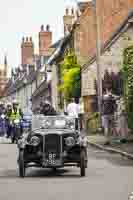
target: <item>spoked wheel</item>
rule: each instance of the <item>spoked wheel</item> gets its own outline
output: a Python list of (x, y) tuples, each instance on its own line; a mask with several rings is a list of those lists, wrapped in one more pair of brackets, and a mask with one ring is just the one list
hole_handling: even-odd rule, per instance
[(24, 178), (25, 176), (25, 170), (24, 157), (24, 151), (23, 150), (19, 152), (19, 158), (18, 162), (19, 168), (19, 177)]
[(82, 148), (80, 155), (80, 173), (81, 177), (84, 177), (85, 175), (86, 165), (85, 156), (85, 152)]

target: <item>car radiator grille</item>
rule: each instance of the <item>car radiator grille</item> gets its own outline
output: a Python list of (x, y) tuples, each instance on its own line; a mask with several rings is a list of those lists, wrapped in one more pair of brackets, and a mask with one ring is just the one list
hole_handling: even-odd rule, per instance
[(43, 136), (45, 137), (44, 142), (44, 148), (45, 158), (48, 158), (48, 156), (51, 152), (52, 153), (56, 154), (56, 158), (59, 158), (60, 157), (61, 149), (61, 136), (56, 134), (51, 134)]

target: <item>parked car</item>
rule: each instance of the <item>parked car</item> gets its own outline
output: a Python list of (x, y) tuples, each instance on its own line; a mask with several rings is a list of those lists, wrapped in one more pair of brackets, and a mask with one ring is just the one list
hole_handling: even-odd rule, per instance
[(53, 169), (71, 166), (80, 167), (80, 176), (85, 176), (85, 171), (87, 167), (87, 141), (86, 136), (81, 135), (80, 131), (75, 130), (75, 120), (67, 116), (45, 116), (40, 115), (36, 116), (33, 116), (32, 121), (32, 126), (31, 130), (28, 134), (23, 136), (18, 142), (19, 158), (18, 156), (19, 176), (21, 177), (25, 177), (26, 168), (30, 167), (49, 168), (53, 168)]

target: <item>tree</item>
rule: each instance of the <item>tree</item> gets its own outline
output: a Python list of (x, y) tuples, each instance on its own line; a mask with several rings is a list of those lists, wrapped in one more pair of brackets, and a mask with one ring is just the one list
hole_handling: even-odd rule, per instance
[(73, 51), (70, 50), (64, 58), (63, 64), (61, 66), (61, 77), (62, 83), (59, 87), (59, 89), (63, 94), (64, 97), (66, 101), (70, 98), (75, 97), (80, 97), (81, 93), (81, 73), (80, 66), (77, 62), (77, 58)]

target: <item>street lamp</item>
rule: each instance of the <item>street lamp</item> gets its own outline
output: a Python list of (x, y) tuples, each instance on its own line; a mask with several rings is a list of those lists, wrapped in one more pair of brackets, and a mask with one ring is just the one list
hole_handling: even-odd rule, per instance
[(102, 101), (101, 103), (102, 99), (102, 82), (101, 67), (101, 48), (100, 33), (100, 28), (99, 15), (97, 7), (97, 0), (93, 0), (93, 4), (95, 13), (95, 20), (96, 36), (96, 56), (97, 72), (97, 81), (98, 97), (98, 109), (100, 116), (100, 127), (102, 124), (102, 115), (101, 117), (102, 109)]

